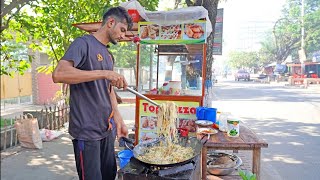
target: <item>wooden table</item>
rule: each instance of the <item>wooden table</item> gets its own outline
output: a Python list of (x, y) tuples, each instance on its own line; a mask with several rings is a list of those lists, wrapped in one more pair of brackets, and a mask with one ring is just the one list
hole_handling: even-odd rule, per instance
[[(210, 139), (205, 143), (202, 149), (202, 180), (206, 180), (207, 168), (207, 155), (208, 149), (223, 150), (248, 150), (253, 151), (252, 166), (252, 172), (256, 174), (258, 180), (260, 179), (260, 166), (261, 152), (261, 148), (267, 148), (268, 144), (263, 140), (259, 138), (255, 132), (254, 132), (249, 128), (242, 122), (240, 122), (240, 136), (238, 137), (229, 137), (228, 138), (227, 133), (219, 131), (216, 135), (211, 135)], [(205, 138), (201, 141), (203, 142), (207, 139)]]

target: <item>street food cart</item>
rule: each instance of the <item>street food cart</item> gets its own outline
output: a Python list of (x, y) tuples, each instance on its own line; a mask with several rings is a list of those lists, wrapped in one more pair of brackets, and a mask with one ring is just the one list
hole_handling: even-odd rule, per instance
[[(122, 41), (135, 41), (139, 40), (137, 44), (136, 78), (136, 90), (147, 97), (160, 104), (167, 101), (173, 101), (178, 107), (177, 127), (187, 129), (190, 136), (196, 136), (196, 127), (195, 123), (196, 117), (196, 108), (203, 105), (205, 91), (206, 69), (206, 43), (207, 35), (211, 33), (212, 29), (206, 10), (202, 7), (191, 7), (184, 11), (175, 11), (168, 14), (159, 12), (151, 14), (149, 18), (153, 21), (147, 21), (135, 22), (132, 29), (126, 33), (126, 37)], [(157, 137), (157, 114), (158, 108), (147, 101), (136, 95), (135, 126), (135, 134), (136, 144), (152, 138)], [(167, 173), (171, 171), (175, 172), (179, 169), (184, 171), (184, 174), (180, 174), (179, 177), (186, 176), (187, 179), (199, 179), (200, 175), (200, 157), (198, 154), (190, 163), (180, 166), (165, 168), (163, 173)], [(120, 174), (128, 179), (132, 177), (140, 177), (153, 176), (153, 173), (146, 175), (145, 171), (141, 172), (136, 171), (136, 169), (151, 169), (145, 165), (129, 161), (131, 165), (126, 167), (124, 174), (120, 169)], [(101, 21), (100, 22), (84, 23), (73, 24), (73, 26), (91, 33), (97, 31), (101, 25)], [(150, 49), (148, 56), (144, 54), (145, 49)], [(187, 172), (184, 166), (190, 166)], [(194, 16), (195, 12), (199, 16)], [(136, 168), (131, 167), (136, 164)], [(148, 57), (148, 59), (141, 59)]]
[[(178, 128), (184, 128), (188, 130), (191, 136), (195, 136), (196, 126), (194, 122), (196, 119), (196, 108), (203, 105), (206, 74), (206, 43), (207, 35), (212, 31), (211, 24), (207, 17), (207, 11), (202, 7), (193, 7), (175, 11), (151, 13), (149, 16), (150, 21), (134, 22), (132, 30), (126, 33), (126, 38), (122, 41), (132, 41), (138, 37), (137, 49), (136, 76), (135, 74), (136, 84), (136, 90), (140, 93), (160, 104), (167, 101), (173, 101), (177, 104), (179, 113), (177, 121)], [(136, 143), (157, 137), (157, 115), (158, 108), (147, 101), (137, 96), (136, 101), (135, 127)], [(74, 26), (91, 33), (96, 31), (100, 26), (102, 22), (96, 22), (92, 23), (82, 23), (74, 24)], [(150, 49), (154, 52), (147, 52), (150, 54), (142, 54), (146, 48)]]

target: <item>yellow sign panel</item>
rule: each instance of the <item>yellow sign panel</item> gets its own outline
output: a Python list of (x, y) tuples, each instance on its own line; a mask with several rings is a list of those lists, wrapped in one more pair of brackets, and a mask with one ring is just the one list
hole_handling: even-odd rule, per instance
[(138, 22), (138, 29), (140, 41), (141, 44), (202, 44), (206, 42), (207, 35), (206, 30), (206, 20), (197, 20), (191, 23), (180, 24), (168, 25), (161, 25), (151, 22)]
[[(139, 119), (138, 136), (139, 142), (158, 137), (157, 132), (157, 112), (158, 114), (159, 107), (155, 106), (144, 100), (140, 100), (139, 108)], [(196, 117), (196, 108), (200, 106), (200, 102), (172, 101), (178, 106), (178, 110), (177, 127), (180, 128), (185, 128), (189, 130), (189, 136), (194, 136), (196, 131), (196, 127), (195, 123)], [(154, 100), (159, 104), (166, 102), (167, 101)]]

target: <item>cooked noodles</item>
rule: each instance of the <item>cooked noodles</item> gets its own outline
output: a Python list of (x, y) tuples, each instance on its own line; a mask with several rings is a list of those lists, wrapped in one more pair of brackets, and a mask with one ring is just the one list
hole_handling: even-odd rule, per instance
[(176, 142), (177, 138), (176, 122), (177, 114), (177, 107), (175, 103), (171, 102), (161, 103), (157, 117), (158, 118), (157, 123), (158, 121), (158, 136), (162, 136), (165, 138), (166, 144), (167, 142), (169, 146), (170, 144), (171, 146), (172, 142)]
[(144, 162), (147, 162), (153, 164), (169, 164), (181, 162), (185, 161), (193, 157), (194, 152), (193, 151), (191, 147), (183, 147), (177, 144), (173, 144), (168, 147), (162, 145), (158, 146), (154, 146), (147, 149), (147, 152), (140, 156), (138, 158)]
[(177, 110), (177, 106), (172, 102), (161, 103), (159, 110), (157, 117), (158, 117), (157, 123), (158, 125), (158, 134), (161, 138), (162, 135), (165, 139), (165, 141), (160, 143), (158, 146), (148, 147), (146, 150), (146, 152), (138, 157), (142, 161), (154, 164), (168, 164), (181, 162), (190, 159), (194, 154), (194, 150), (190, 147), (182, 147), (181, 145), (175, 144), (178, 142), (178, 138), (176, 126)]

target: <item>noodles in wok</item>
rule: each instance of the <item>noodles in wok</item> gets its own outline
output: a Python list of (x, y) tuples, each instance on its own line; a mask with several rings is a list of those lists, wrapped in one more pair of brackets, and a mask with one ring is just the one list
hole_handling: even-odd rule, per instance
[(167, 102), (160, 105), (159, 111), (157, 117), (158, 115), (158, 135), (165, 138), (164, 142), (160, 142), (158, 146), (149, 147), (144, 154), (139, 155), (138, 158), (143, 161), (154, 164), (169, 164), (181, 162), (185, 161), (193, 157), (195, 151), (190, 147), (184, 147), (176, 143), (178, 142), (178, 136), (176, 126), (177, 110), (177, 106), (172, 102)]

